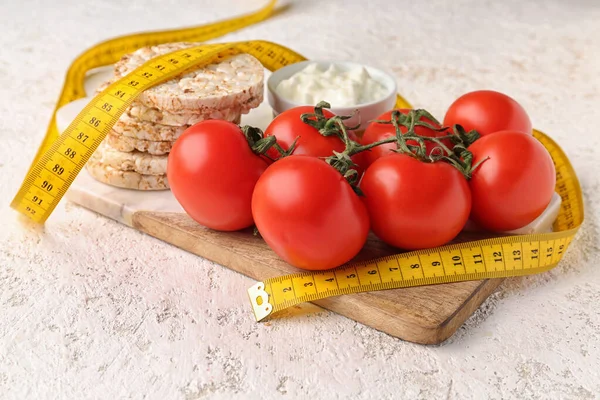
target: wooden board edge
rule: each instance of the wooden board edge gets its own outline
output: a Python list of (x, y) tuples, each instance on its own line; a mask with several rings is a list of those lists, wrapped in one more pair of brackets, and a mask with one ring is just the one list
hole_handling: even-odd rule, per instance
[(373, 328), (395, 337), (414, 343), (432, 345), (440, 344), (452, 336), (486, 299), (491, 295), (504, 279), (488, 279), (481, 282), (472, 294), (456, 311), (440, 324), (429, 326), (415, 324), (405, 320), (401, 321), (390, 317), (382, 308), (368, 307), (363, 304), (359, 307), (353, 306), (352, 302), (347, 301), (341, 302), (335, 297), (319, 300), (312, 302), (322, 307), (338, 313), (358, 322), (364, 323)]

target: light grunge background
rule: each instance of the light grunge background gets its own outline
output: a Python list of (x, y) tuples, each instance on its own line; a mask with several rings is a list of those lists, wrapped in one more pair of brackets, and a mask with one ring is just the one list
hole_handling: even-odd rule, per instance
[(552, 136), (567, 152), (581, 180), (586, 204), (586, 221), (559, 268), (542, 275), (508, 280), (454, 336), (440, 347), (409, 344), (309, 304), (266, 323), (254, 323), (245, 291), (252, 280), (64, 201), (43, 228), (25, 222), (8, 207), (40, 142), (70, 61), (86, 48), (109, 37), (133, 32), (193, 25), (248, 12), (265, 4), (260, 0), (128, 1), (0, 0), (0, 12), (0, 300), (0, 397), (4, 399), (83, 398), (181, 399), (320, 398), (390, 399), (395, 398), (540, 398), (593, 399), (600, 391), (600, 140), (597, 117), (600, 104), (600, 3), (594, 0), (418, 1), (281, 1), (289, 7), (277, 17), (219, 40), (263, 39), (279, 42), (311, 58), (356, 60), (393, 72), (402, 94), (416, 106), (427, 108), (440, 118), (453, 99), (466, 91), (485, 88), (500, 90), (516, 98), (528, 111), (536, 127)]

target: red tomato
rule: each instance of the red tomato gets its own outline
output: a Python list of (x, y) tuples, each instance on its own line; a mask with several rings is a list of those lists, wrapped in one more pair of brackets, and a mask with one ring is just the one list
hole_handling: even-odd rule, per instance
[(453, 239), (465, 225), (471, 209), (471, 196), (467, 181), (457, 169), (445, 162), (425, 163), (405, 154), (392, 154), (377, 160), (367, 169), (360, 184), (369, 213), (373, 232), (386, 243), (403, 249), (412, 250), (436, 247), (444, 244)]
[(488, 135), (499, 131), (512, 130), (532, 134), (532, 125), (529, 117), (523, 107), (513, 99), (506, 95), (495, 91), (487, 90), (481, 90), (468, 93), (458, 98), (449, 108), (444, 119), (444, 126), (452, 126), (455, 124), (459, 124), (468, 131), (475, 129), (482, 136)]
[[(390, 124), (385, 124), (373, 122), (367, 126), (362, 138), (361, 142), (364, 146), (396, 135), (394, 126)], [(397, 149), (396, 143), (388, 143), (376, 147), (364, 153), (366, 158), (367, 166), (371, 164), (379, 158), (392, 152)], [(450, 133), (438, 132), (418, 125), (415, 129), (415, 133), (422, 136), (435, 137), (445, 136)], [(393, 109), (379, 116), (377, 120), (390, 120)], [(436, 145), (432, 142), (426, 141), (426, 151), (428, 155)], [(427, 118), (421, 117), (421, 121), (425, 122), (439, 128), (440, 126)], [(407, 114), (412, 110), (406, 109), (399, 109), (400, 113)], [(409, 140), (406, 144), (417, 145), (418, 143), (413, 140)], [(407, 133), (407, 128), (401, 126), (400, 128), (403, 133)], [(449, 146), (449, 141), (444, 141), (445, 145)]]
[[(335, 136), (322, 136), (317, 129), (301, 121), (300, 116), (305, 113), (314, 113), (314, 106), (300, 106), (285, 111), (277, 116), (269, 125), (265, 131), (264, 136), (275, 136), (279, 145), (286, 151), (298, 137), (297, 145), (293, 155), (306, 155), (314, 157), (328, 157), (332, 155), (334, 151), (341, 152), (345, 151), (345, 146), (342, 140)], [(352, 157), (353, 162), (359, 166), (357, 170), (361, 173), (364, 167), (363, 155), (360, 153)], [(272, 147), (267, 153), (271, 158), (276, 159), (279, 157), (279, 153)], [(325, 117), (330, 118), (335, 115), (327, 109), (323, 109), (323, 113)], [(348, 132), (350, 139), (357, 141), (357, 137), (352, 131)]]
[(186, 212), (196, 221), (202, 225), (216, 230), (233, 231), (252, 226), (251, 199), (255, 184), (267, 167), (267, 163), (251, 150), (240, 128), (231, 122), (215, 120), (208, 120), (196, 124), (186, 130), (176, 142), (169, 154), (167, 172), (168, 181), (173, 193)]
[(555, 169), (551, 156), (541, 143), (532, 136), (514, 131), (502, 131), (481, 138), (469, 147), (474, 156), (473, 160), (474, 164), (488, 157), (473, 173), (469, 184), (473, 198), (473, 205), (470, 218), (483, 228), (494, 231), (505, 231), (517, 229), (527, 225), (541, 215), (549, 203), (554, 192), (556, 178)]
[(321, 270), (333, 268), (345, 263), (355, 256), (365, 244), (369, 228), (369, 221), (366, 207), (340, 173), (324, 161), (314, 157), (293, 155), (279, 160), (270, 166), (257, 183), (252, 200), (252, 209), (255, 222), (260, 233), (270, 247), (284, 260), (294, 266), (310, 270)]

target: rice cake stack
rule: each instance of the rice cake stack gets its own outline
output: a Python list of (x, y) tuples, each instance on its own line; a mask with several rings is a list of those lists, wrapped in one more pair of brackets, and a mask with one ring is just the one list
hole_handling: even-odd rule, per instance
[[(166, 176), (167, 157), (175, 141), (190, 126), (203, 120), (218, 119), (239, 123), (241, 115), (262, 104), (264, 74), (263, 67), (257, 59), (247, 54), (240, 54), (221, 59), (212, 64), (151, 88), (141, 93), (113, 127), (106, 139), (90, 159), (86, 166), (89, 173), (97, 180), (110, 185), (136, 190), (161, 190), (169, 188)], [(124, 56), (114, 67), (114, 79), (119, 79), (156, 56), (199, 45), (195, 43), (172, 43), (142, 48), (131, 54)], [(97, 89), (102, 91), (111, 81)]]

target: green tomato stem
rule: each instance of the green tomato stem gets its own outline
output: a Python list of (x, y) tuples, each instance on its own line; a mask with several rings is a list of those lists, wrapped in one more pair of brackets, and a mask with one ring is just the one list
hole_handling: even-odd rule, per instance
[[(337, 136), (344, 144), (345, 148), (343, 152), (336, 152), (331, 156), (326, 158), (326, 162), (338, 170), (349, 182), (354, 187), (359, 177), (352, 167), (356, 166), (351, 157), (359, 153), (387, 143), (396, 143), (396, 152), (410, 156), (427, 163), (440, 162), (447, 162), (459, 170), (469, 180), (472, 173), (484, 160), (473, 166), (472, 161), (473, 157), (471, 152), (466, 148), (480, 137), (475, 130), (467, 132), (459, 125), (453, 126), (450, 134), (439, 137), (432, 137), (420, 135), (415, 132), (415, 128), (419, 126), (438, 132), (447, 132), (450, 127), (441, 127), (439, 122), (427, 111), (422, 109), (412, 110), (405, 114), (397, 110), (392, 111), (390, 120), (376, 120), (371, 122), (394, 125), (395, 136), (365, 145), (360, 145), (349, 138), (348, 131), (359, 127), (349, 127), (343, 122), (353, 116), (336, 116), (329, 118), (325, 117), (322, 109), (330, 107), (329, 103), (321, 101), (317, 104), (313, 113), (306, 113), (301, 115), (301, 121), (315, 128), (324, 136)], [(428, 155), (426, 142), (435, 143), (434, 149)], [(451, 140), (455, 146), (452, 150), (442, 141)], [(415, 141), (416, 145), (408, 144), (408, 141)], [(401, 132), (404, 127), (406, 132)]]

